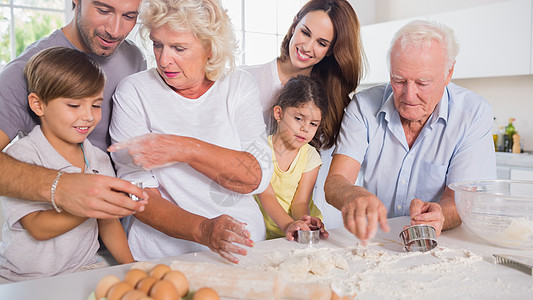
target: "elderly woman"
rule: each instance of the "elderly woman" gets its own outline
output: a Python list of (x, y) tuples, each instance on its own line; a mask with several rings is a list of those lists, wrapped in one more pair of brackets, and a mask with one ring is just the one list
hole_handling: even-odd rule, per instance
[(132, 181), (141, 181), (149, 196), (148, 204), (143, 212), (137, 213), (126, 225), (130, 247), (136, 260), (154, 259), (205, 250), (205, 245), (231, 262), (239, 262), (234, 254), (246, 255), (246, 250), (236, 244), (252, 246), (256, 240), (264, 240), (265, 228), (260, 210), (251, 195), (265, 191), (273, 174), (259, 98), (259, 92), (253, 77), (242, 70), (231, 71), (234, 65), (235, 37), (228, 15), (217, 0), (144, 0), (140, 17), (143, 22), (143, 29), (152, 41), (157, 67), (125, 78), (118, 86), (114, 96), (114, 108), (110, 132), (113, 142), (121, 142), (110, 147), (119, 177)]

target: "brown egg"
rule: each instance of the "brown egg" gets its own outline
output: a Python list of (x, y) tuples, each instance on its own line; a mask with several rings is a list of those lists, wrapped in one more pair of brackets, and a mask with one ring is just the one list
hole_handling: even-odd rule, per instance
[(166, 273), (163, 279), (170, 281), (174, 286), (178, 292), (179, 297), (183, 297), (188, 293), (189, 285), (188, 281), (186, 277), (182, 272), (178, 271), (171, 271)]
[(178, 294), (178, 292), (174, 286), (173, 283), (167, 280), (159, 280), (161, 281), (156, 282), (150, 291), (149, 295), (155, 299), (156, 300), (177, 300), (181, 297)]
[(154, 277), (158, 279), (161, 279), (165, 274), (171, 270), (169, 266), (164, 264), (157, 264), (157, 265), (153, 267), (149, 273), (149, 275)]
[(139, 300), (147, 297), (147, 294), (142, 291), (138, 290), (131, 290), (122, 296), (121, 300)]
[(207, 287), (202, 287), (204, 288), (201, 288), (195, 292), (193, 297), (192, 300), (220, 300), (220, 297), (216, 291), (212, 289)]
[(139, 281), (136, 286), (136, 289), (140, 290), (147, 294), (148, 295), (152, 286), (159, 280), (156, 278), (151, 276), (147, 276)]
[(126, 282), (119, 282), (115, 284), (109, 289), (109, 290), (106, 296), (107, 300), (120, 300), (122, 297), (124, 295), (131, 290), (133, 290), (133, 286), (130, 284)]
[(95, 296), (97, 300), (101, 300), (100, 299), (105, 297), (110, 288), (110, 287), (119, 282), (120, 282), (120, 279), (116, 276), (112, 275), (108, 275), (99, 280), (95, 290)]
[(148, 276), (148, 275), (145, 271), (138, 269), (130, 269), (126, 274), (123, 281), (130, 283), (134, 288), (140, 280)]
[(331, 300), (350, 300), (355, 299), (356, 294), (352, 295), (348, 295), (340, 296), (333, 291), (332, 290), (332, 295)]

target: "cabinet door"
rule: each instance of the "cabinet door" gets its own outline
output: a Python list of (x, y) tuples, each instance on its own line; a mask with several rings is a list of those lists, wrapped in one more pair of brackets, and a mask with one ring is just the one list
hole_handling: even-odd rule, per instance
[(510, 179), (515, 180), (526, 180), (533, 181), (533, 169), (527, 170), (529, 169), (522, 169), (512, 168), (510, 174)]
[(401, 19), (403, 20), (379, 23), (363, 26), (361, 29), (361, 34), (364, 50), (367, 58), (368, 68), (365, 73), (365, 77), (362, 81), (362, 84), (371, 84), (384, 83), (389, 81), (389, 63), (387, 60), (387, 54), (391, 40), (395, 32), (404, 25), (413, 19)]
[(454, 72), (454, 78), (471, 78), (490, 77), (531, 74), (532, 64), (531, 42), (532, 38), (532, 0), (515, 0), (439, 14), (430, 15), (428, 19), (440, 22), (454, 29), (460, 45), (460, 49)]
[(389, 81), (388, 64), (386, 57), (389, 45), (393, 35), (401, 26), (414, 19), (427, 19), (440, 22), (452, 28), (457, 36), (460, 48), (455, 67), (453, 79), (525, 75), (533, 74), (533, 53), (531, 44), (533, 40), (532, 21), (532, 0), (513, 0), (443, 13), (368, 25), (362, 27), (362, 39), (368, 62), (368, 69), (362, 84), (375, 84)]

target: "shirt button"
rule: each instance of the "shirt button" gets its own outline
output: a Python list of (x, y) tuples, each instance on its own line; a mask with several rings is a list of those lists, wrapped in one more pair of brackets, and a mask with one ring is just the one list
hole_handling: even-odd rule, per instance
[(403, 178), (401, 181), (402, 184), (405, 184), (406, 182)]
[(401, 207), (403, 206), (399, 205), (398, 204), (397, 209), (401, 210), (403, 208)]

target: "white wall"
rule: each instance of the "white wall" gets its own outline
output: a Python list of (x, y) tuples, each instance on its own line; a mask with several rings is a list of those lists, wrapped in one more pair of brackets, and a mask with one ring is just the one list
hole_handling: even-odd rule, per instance
[[(527, 76), (516, 76), (492, 78), (473, 79), (451, 80), (455, 83), (471, 90), (485, 97), (492, 104), (497, 123), (507, 126), (507, 122), (510, 117), (516, 118), (515, 127), (521, 136), (523, 141), (523, 149), (533, 151), (533, 75)], [(507, 0), (448, 0), (444, 1), (440, 0), (372, 0), (375, 4), (375, 22), (382, 22), (419, 16), (473, 7), (495, 3), (509, 1)], [(494, 41), (497, 42), (497, 36)]]

